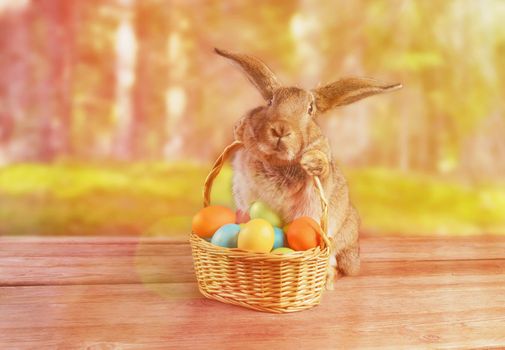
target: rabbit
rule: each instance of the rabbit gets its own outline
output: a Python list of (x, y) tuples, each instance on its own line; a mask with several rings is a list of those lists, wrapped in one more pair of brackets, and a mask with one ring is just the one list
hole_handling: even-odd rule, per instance
[(402, 84), (384, 84), (368, 78), (347, 78), (310, 90), (281, 85), (272, 71), (260, 60), (249, 55), (234, 53), (216, 48), (215, 52), (237, 64), (261, 94), (266, 103), (253, 109), (244, 115), (234, 126), (235, 139), (242, 142), (244, 147), (237, 151), (232, 162), (233, 172), (233, 193), (237, 209), (247, 211), (252, 201), (261, 200), (267, 204), (280, 215), (284, 222), (288, 223), (297, 217), (308, 216), (319, 222), (321, 215), (321, 203), (313, 181), (314, 175), (319, 177), (328, 201), (328, 233), (332, 240), (332, 266), (330, 279), (333, 280), (335, 275), (358, 275), (360, 268), (359, 228), (360, 220), (358, 212), (350, 202), (348, 185), (344, 176), (332, 155), (328, 140), (317, 123), (318, 116), (335, 107), (349, 104), (369, 96), (402, 88)]

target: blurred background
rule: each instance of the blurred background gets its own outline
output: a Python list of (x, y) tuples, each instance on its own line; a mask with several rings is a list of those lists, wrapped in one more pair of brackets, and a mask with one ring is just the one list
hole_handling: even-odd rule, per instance
[[(284, 83), (309, 88), (351, 75), (365, 76), (405, 84), (401, 91), (368, 99), (325, 115), (319, 120), (350, 183), (351, 196), (363, 218), (363, 231), (369, 234), (444, 235), (505, 234), (505, 2), (500, 0), (411, 1), (407, 0), (322, 1), (86, 0), (0, 0), (0, 235), (172, 235), (189, 233), (191, 216), (201, 207), (201, 188), (213, 160), (232, 139), (232, 126), (243, 113), (263, 102), (248, 80), (230, 63), (213, 53), (214, 46), (252, 54), (266, 61)], [(231, 168), (224, 169), (213, 191), (213, 202), (233, 206), (230, 190)]]

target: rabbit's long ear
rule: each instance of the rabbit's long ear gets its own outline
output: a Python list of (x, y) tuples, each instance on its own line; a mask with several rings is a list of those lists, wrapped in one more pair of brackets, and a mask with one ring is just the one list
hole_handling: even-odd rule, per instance
[(316, 89), (312, 91), (315, 97), (317, 110), (323, 112), (338, 106), (346, 105), (372, 95), (396, 90), (402, 87), (402, 84), (385, 84), (375, 80), (366, 78), (344, 78), (328, 85)]
[(222, 56), (230, 59), (237, 63), (243, 70), (246, 74), (248, 78), (256, 87), (263, 96), (265, 100), (269, 100), (272, 98), (274, 90), (280, 86), (273, 72), (262, 62), (254, 57), (242, 54), (231, 53), (231, 52), (215, 48), (215, 52)]

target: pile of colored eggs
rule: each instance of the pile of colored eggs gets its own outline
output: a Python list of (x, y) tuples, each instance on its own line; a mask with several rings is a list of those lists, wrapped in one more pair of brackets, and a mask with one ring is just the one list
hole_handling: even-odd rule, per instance
[(201, 210), (193, 217), (192, 228), (194, 233), (215, 245), (228, 248), (238, 248), (246, 251), (282, 254), (287, 254), (297, 251), (301, 251), (317, 247), (320, 243), (321, 228), (316, 221), (309, 217), (301, 217), (294, 220), (283, 228), (281, 218), (263, 202), (257, 201), (250, 206), (248, 213), (238, 210), (234, 213), (231, 209), (221, 206), (209, 206)]

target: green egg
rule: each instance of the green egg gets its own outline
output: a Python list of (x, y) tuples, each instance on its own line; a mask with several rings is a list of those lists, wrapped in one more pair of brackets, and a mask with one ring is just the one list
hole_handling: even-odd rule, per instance
[(287, 247), (280, 247), (273, 250), (272, 251), (273, 254), (287, 254), (294, 253), (295, 251)]
[(260, 218), (265, 220), (269, 222), (273, 226), (282, 227), (282, 220), (268, 205), (260, 201), (256, 201), (251, 204), (249, 211), (250, 219)]

